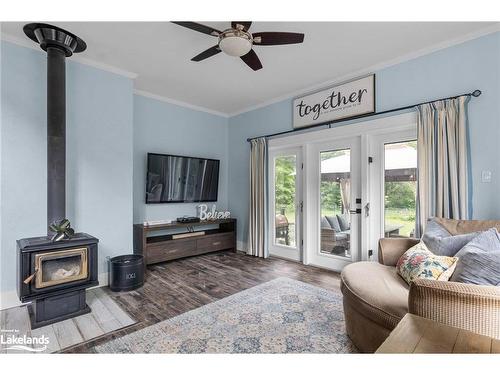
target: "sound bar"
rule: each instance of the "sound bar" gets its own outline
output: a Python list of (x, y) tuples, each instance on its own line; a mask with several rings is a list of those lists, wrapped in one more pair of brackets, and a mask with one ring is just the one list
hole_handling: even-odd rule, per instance
[(190, 216), (185, 216), (176, 219), (178, 223), (193, 223), (200, 222), (200, 220), (198, 217)]

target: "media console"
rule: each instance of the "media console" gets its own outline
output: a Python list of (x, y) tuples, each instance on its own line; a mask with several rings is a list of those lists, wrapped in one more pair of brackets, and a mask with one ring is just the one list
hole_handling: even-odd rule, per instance
[[(210, 220), (193, 223), (183, 223), (175, 222), (167, 224), (158, 224), (154, 225), (134, 224), (133, 229), (134, 254), (139, 254), (144, 256), (144, 264), (148, 265), (175, 259), (217, 251), (230, 249), (236, 252), (236, 219), (220, 219), (218, 220)], [(191, 233), (196, 234), (191, 237), (182, 237)], [(162, 234), (169, 231), (173, 233)], [(216, 228), (211, 228), (215, 226), (219, 226)]]

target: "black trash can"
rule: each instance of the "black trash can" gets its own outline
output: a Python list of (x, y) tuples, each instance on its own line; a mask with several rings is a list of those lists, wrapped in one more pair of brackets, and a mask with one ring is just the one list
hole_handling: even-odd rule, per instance
[(144, 272), (143, 255), (125, 255), (113, 257), (109, 261), (109, 286), (111, 290), (116, 292), (129, 291), (141, 287), (144, 282)]

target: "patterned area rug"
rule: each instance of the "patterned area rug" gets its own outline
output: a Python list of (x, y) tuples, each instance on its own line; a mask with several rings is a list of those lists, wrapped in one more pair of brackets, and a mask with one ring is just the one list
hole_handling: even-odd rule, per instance
[(350, 353), (357, 351), (345, 333), (345, 329), (341, 294), (287, 278), (278, 278), (273, 280), (188, 312), (96, 347), (97, 353)]

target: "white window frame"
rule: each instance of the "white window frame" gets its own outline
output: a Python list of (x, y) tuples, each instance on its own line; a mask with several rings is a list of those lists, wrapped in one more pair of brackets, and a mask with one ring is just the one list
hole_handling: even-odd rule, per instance
[[(303, 186), (302, 177), (302, 157), (303, 152), (301, 147), (293, 146), (295, 147), (287, 147), (270, 149), (268, 155), (269, 169), (268, 183), (269, 189), (269, 202), (268, 221), (269, 225), (268, 232), (268, 238), (269, 254), (278, 257), (298, 261), (302, 261), (302, 219), (303, 215), (301, 209), (303, 202), (302, 190)], [(295, 210), (296, 216), (295, 221), (295, 238), (296, 242), (295, 247), (278, 244), (275, 243), (275, 228), (274, 224), (275, 216), (275, 173), (274, 161), (276, 157), (288, 155), (296, 155), (295, 201)]]

